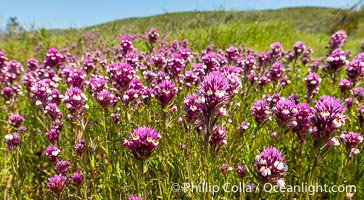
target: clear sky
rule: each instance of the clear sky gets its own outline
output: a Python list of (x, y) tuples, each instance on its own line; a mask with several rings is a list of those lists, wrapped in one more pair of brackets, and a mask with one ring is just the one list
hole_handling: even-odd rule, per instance
[(275, 9), (287, 7), (306, 6), (315, 6), (339, 8), (347, 8), (356, 3), (356, 0), (0, 0), (0, 27), (3, 29), (9, 17), (16, 16), (23, 27), (27, 29), (31, 27), (52, 29), (65, 28), (77, 28), (89, 26), (124, 18), (149, 16), (169, 12), (192, 11), (196, 10), (203, 11), (207, 11), (220, 9), (229, 10), (254, 10)]

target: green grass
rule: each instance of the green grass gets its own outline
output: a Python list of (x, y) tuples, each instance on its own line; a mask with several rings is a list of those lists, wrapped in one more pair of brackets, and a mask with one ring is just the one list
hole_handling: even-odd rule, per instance
[[(240, 12), (232, 11), (194, 12), (172, 13), (149, 17), (120, 20), (81, 29), (63, 30), (42, 30), (29, 33), (25, 33), (12, 36), (0, 36), (1, 48), (9, 54), (11, 58), (21, 60), (26, 55), (30, 57), (34, 56), (33, 48), (41, 41), (47, 50), (49, 46), (61, 48), (69, 43), (80, 41), (82, 34), (92, 32), (100, 32), (105, 38), (105, 43), (111, 46), (116, 45), (120, 42), (119, 34), (127, 34), (146, 33), (153, 27), (157, 28), (161, 34), (167, 34), (170, 41), (176, 39), (180, 40), (187, 39), (193, 43), (194, 50), (201, 50), (211, 43), (223, 49), (227, 47), (231, 44), (240, 45), (245, 44), (249, 47), (253, 48), (257, 51), (266, 51), (272, 42), (279, 41), (283, 44), (285, 48), (290, 48), (296, 41), (301, 40), (314, 49), (317, 57), (325, 55), (324, 50), (329, 38), (333, 32), (333, 25), (337, 24), (337, 18), (344, 12), (343, 10), (324, 8), (290, 8), (281, 10)], [(355, 29), (348, 33), (348, 43), (345, 45), (355, 53), (359, 51), (359, 44), (364, 38), (364, 24), (362, 19)]]

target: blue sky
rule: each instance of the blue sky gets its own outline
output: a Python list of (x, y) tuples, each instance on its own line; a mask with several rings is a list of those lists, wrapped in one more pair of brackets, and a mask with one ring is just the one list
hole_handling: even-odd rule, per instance
[(180, 1), (176, 0), (101, 0), (60, 0), (56, 1), (52, 0), (0, 0), (0, 27), (3, 29), (9, 17), (16, 16), (21, 24), (28, 29), (32, 26), (36, 28), (46, 28), (50, 29), (61, 28), (78, 28), (102, 23), (124, 18), (149, 16), (169, 12), (191, 11), (195, 10), (206, 11), (224, 8), (226, 10), (252, 10), (275, 9), (286, 7), (305, 6), (315, 6), (339, 8), (347, 8), (356, 3), (356, 0), (184, 0)]

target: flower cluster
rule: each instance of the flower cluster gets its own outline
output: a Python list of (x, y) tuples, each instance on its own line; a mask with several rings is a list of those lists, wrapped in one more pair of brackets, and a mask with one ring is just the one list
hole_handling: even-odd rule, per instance
[(288, 166), (284, 161), (284, 157), (280, 151), (274, 147), (266, 147), (257, 157), (256, 155), (255, 160), (254, 167), (257, 173), (260, 180), (265, 183), (268, 182), (274, 183), (288, 170)]
[(84, 180), (84, 174), (80, 172), (74, 172), (71, 176), (70, 178), (72, 182), (75, 186), (79, 186), (82, 185), (82, 184)]
[(282, 78), (285, 71), (285, 69), (282, 63), (278, 61), (274, 63), (270, 69), (268, 75), (266, 76), (270, 78), (269, 79), (275, 82), (279, 82), (277, 81)]
[(149, 32), (148, 37), (150, 42), (154, 43), (155, 42), (159, 39), (159, 34), (157, 30), (158, 29), (152, 28)]
[(50, 161), (54, 162), (52, 163), (57, 163), (60, 153), (60, 150), (55, 146), (50, 146), (48, 147), (47, 147), (46, 151), (46, 155)]
[(310, 126), (310, 117), (313, 113), (312, 114), (312, 109), (309, 104), (304, 103), (296, 105), (297, 114), (294, 116), (290, 125), (290, 128), (297, 134), (300, 141), (300, 142), (304, 143), (306, 142), (304, 136), (308, 133)]
[(4, 136), (6, 144), (7, 142), (8, 148), (11, 152), (12, 151), (19, 145), (21, 139), (19, 135), (17, 134), (19, 133), (13, 132), (15, 133), (11, 133)]
[(269, 116), (271, 112), (266, 100), (257, 100), (253, 105), (251, 108), (252, 112), (252, 115), (257, 122), (257, 123), (261, 125), (268, 121), (269, 120)]
[(80, 114), (82, 114), (83, 111), (89, 107), (86, 105), (84, 105), (87, 100), (87, 98), (84, 94), (79, 88), (71, 87), (66, 92), (64, 96), (64, 102), (66, 106), (66, 107), (70, 112), (72, 114), (76, 116)]
[(191, 94), (187, 96), (186, 97), (184, 101), (184, 109), (186, 113), (186, 117), (188, 121), (188, 122), (192, 123), (196, 120), (198, 116), (201, 112), (201, 110), (200, 105), (199, 107), (197, 100), (198, 102), (198, 95), (196, 94)]
[(247, 172), (247, 170), (245, 166), (238, 166), (236, 169), (237, 175), (238, 173), (239, 178), (244, 178), (246, 176)]
[(142, 200), (141, 197), (137, 196), (130, 196), (129, 195), (128, 200)]
[(122, 48), (122, 49), (125, 53), (131, 51), (133, 48), (132, 37), (128, 35), (124, 36), (122, 38), (121, 44), (120, 44)]
[(112, 65), (110, 66), (109, 73), (110, 73), (110, 77), (113, 81), (116, 88), (117, 88), (121, 91), (125, 91), (127, 88), (129, 84), (135, 77), (135, 72), (130, 65), (131, 64), (125, 63), (117, 63), (119, 64)]
[(115, 94), (112, 93), (107, 90), (103, 90), (99, 92), (98, 91), (96, 99), (99, 103), (105, 110), (111, 107), (115, 107), (119, 99), (118, 98)]
[(9, 117), (9, 121), (10, 125), (12, 125), (14, 127), (18, 128), (22, 125), (25, 120), (25, 115), (14, 114)]
[(322, 81), (321, 77), (316, 73), (314, 72), (310, 72), (304, 79), (306, 83), (307, 90), (311, 93), (317, 89), (319, 85)]
[(277, 103), (274, 109), (274, 113), (277, 120), (279, 126), (282, 127), (287, 126), (290, 121), (295, 115), (297, 112), (296, 105), (294, 101), (282, 98), (277, 102)]
[(364, 59), (354, 59), (348, 64), (345, 69), (346, 73), (350, 79), (351, 80), (355, 82), (363, 76), (364, 63)]
[(173, 77), (178, 77), (184, 71), (185, 67), (185, 62), (181, 54), (176, 54), (167, 59), (166, 69), (170, 72), (169, 74)]
[(64, 175), (65, 174), (66, 174), (70, 166), (70, 162), (68, 161), (64, 161), (65, 160), (61, 161), (58, 161), (56, 164), (56, 168), (59, 173)]
[(177, 93), (177, 89), (175, 85), (172, 81), (165, 80), (158, 84), (154, 90), (155, 90), (155, 96), (162, 106), (164, 108), (166, 108), (172, 100), (176, 94)]
[(205, 73), (213, 72), (214, 71), (218, 70), (219, 66), (220, 68), (220, 63), (218, 61), (216, 54), (211, 52), (206, 55), (202, 57), (203, 62), (206, 67), (205, 69)]
[(360, 152), (359, 148), (358, 150), (358, 145), (363, 142), (363, 136), (359, 133), (353, 132), (349, 132), (343, 131), (340, 136), (344, 142), (346, 146), (348, 153), (349, 151), (349, 156), (351, 157), (356, 154), (359, 154)]
[(344, 78), (341, 82), (340, 80), (339, 87), (342, 93), (346, 94), (351, 90), (353, 86), (353, 82), (349, 80), (345, 79)]
[(44, 62), (45, 66), (50, 67), (59, 67), (63, 61), (64, 60), (64, 56), (56, 49), (55, 48), (51, 48), (47, 51), (46, 56), (46, 58)]
[(206, 76), (201, 84), (199, 89), (197, 102), (205, 116), (211, 117), (211, 116), (215, 115), (218, 110), (225, 104), (228, 97), (226, 91), (228, 88), (228, 83), (226, 79), (222, 73), (216, 71), (211, 73)]
[(354, 96), (359, 102), (363, 100), (364, 98), (364, 88), (358, 87), (353, 90)]
[(328, 46), (329, 51), (332, 52), (333, 50), (342, 48), (344, 44), (346, 41), (347, 35), (345, 31), (343, 30), (337, 30), (332, 36)]
[(133, 133), (129, 136), (129, 140), (125, 139), (124, 143), (124, 147), (125, 146), (131, 150), (134, 156), (137, 160), (144, 160), (149, 158), (152, 153), (156, 148), (158, 145), (161, 138), (161, 136), (159, 132), (150, 127), (141, 126), (137, 128), (135, 128)]
[(338, 72), (338, 71), (344, 67), (349, 64), (349, 61), (347, 60), (345, 52), (340, 49), (337, 49), (333, 51), (330, 56), (327, 57), (326, 62), (327, 60), (327, 64), (326, 68), (329, 72), (333, 74)]
[(61, 131), (58, 129), (52, 128), (54, 129), (51, 129), (48, 133), (47, 131), (46, 135), (49, 141), (53, 144), (58, 140), (59, 136)]
[(216, 126), (218, 127), (215, 127), (210, 139), (210, 143), (214, 149), (217, 149), (222, 146), (227, 144), (227, 135), (228, 135), (224, 127)]
[(67, 177), (62, 175), (54, 175), (53, 177), (49, 178), (48, 179), (47, 187), (54, 193), (57, 195), (60, 195), (65, 188), (66, 187)]
[(302, 41), (297, 41), (294, 45), (293, 47), (294, 51), (294, 52), (296, 55), (300, 55), (305, 51), (306, 47), (304, 42)]
[(316, 104), (313, 110), (313, 115), (311, 118), (311, 122), (313, 126), (311, 132), (314, 138), (316, 148), (319, 148), (319, 144), (320, 145), (327, 142), (330, 136), (334, 131), (343, 126), (347, 117), (345, 114), (346, 110), (345, 104), (339, 99), (334, 97), (328, 96), (321, 96), (320, 100), (316, 102)]

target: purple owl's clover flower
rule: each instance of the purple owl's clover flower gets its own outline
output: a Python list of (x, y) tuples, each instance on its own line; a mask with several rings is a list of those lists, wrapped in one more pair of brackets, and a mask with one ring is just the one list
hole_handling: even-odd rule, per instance
[(84, 174), (80, 172), (76, 172), (72, 174), (70, 178), (70, 179), (75, 186), (81, 186), (84, 180)]
[(159, 38), (159, 34), (157, 29), (155, 28), (153, 28), (149, 31), (148, 38), (151, 43), (153, 43), (157, 42), (157, 41)]
[(12, 152), (19, 144), (21, 139), (19, 135), (17, 135), (19, 134), (15, 132), (13, 133), (12, 133), (5, 135), (4, 139), (8, 146), (8, 149)]
[(86, 141), (82, 139), (76, 144), (76, 145), (75, 147), (77, 155), (80, 156), (82, 155), (85, 149)]
[(8, 59), (4, 53), (0, 51), (0, 69), (2, 69), (7, 63), (7, 61)]
[(309, 104), (303, 103), (302, 104), (298, 104), (296, 107), (297, 111), (296, 115), (294, 116), (290, 125), (290, 127), (298, 136), (300, 142), (304, 144), (306, 141), (305, 137), (308, 133), (310, 126), (310, 115), (311, 117), (313, 111)]
[(343, 30), (337, 30), (332, 36), (327, 47), (329, 49), (329, 53), (330, 53), (336, 49), (341, 49), (346, 41), (347, 35), (345, 31)]
[(58, 107), (56, 103), (48, 103), (50, 104), (46, 104), (44, 111), (44, 113), (51, 117), (53, 119), (51, 120), (61, 119), (63, 116), (63, 114)]
[(304, 80), (306, 84), (306, 89), (308, 93), (307, 98), (309, 103), (310, 102), (311, 102), (314, 97), (318, 92), (319, 90), (318, 86), (321, 84), (322, 80), (320, 76), (317, 73), (313, 72), (309, 72), (307, 76), (304, 79)]
[(197, 99), (198, 99), (198, 95), (196, 94), (191, 94), (187, 96), (184, 101), (184, 109), (186, 113), (186, 118), (189, 123), (192, 124), (194, 123), (201, 113), (201, 109), (198, 104)]
[(216, 126), (210, 138), (210, 144), (213, 150), (214, 150), (214, 154), (212, 155), (216, 156), (221, 147), (227, 144), (227, 138), (228, 134), (225, 128), (226, 127)]
[(54, 68), (55, 67), (59, 67), (63, 61), (64, 60), (64, 56), (56, 49), (55, 48), (51, 48), (47, 51), (46, 56), (46, 58), (44, 62), (45, 66), (48, 67)]
[(270, 120), (269, 116), (271, 112), (269, 107), (266, 101), (267, 100), (257, 100), (253, 105), (251, 108), (252, 112), (252, 114), (259, 127), (264, 124), (268, 121)]
[(248, 130), (248, 129), (250, 125), (250, 123), (245, 121), (243, 121), (240, 126), (239, 128), (243, 134), (244, 133)]
[(175, 85), (172, 81), (164, 80), (156, 86), (155, 91), (155, 96), (160, 103), (163, 109), (167, 107), (170, 103), (176, 94), (177, 93), (177, 89)]
[(359, 102), (361, 102), (364, 98), (364, 88), (358, 87), (353, 90), (354, 96), (358, 101)]
[(128, 35), (126, 35), (122, 37), (122, 41), (121, 41), (120, 45), (124, 53), (126, 53), (130, 51), (134, 48), (133, 45), (132, 41), (132, 37)]
[(304, 42), (302, 41), (297, 41), (294, 45), (293, 47), (295, 55), (298, 57), (300, 55), (305, 51), (306, 47)]
[(226, 91), (229, 87), (229, 83), (223, 74), (219, 72), (215, 71), (207, 75), (204, 79), (199, 88), (198, 97), (196, 101), (201, 109), (202, 115), (202, 127), (204, 131), (204, 143), (206, 158), (208, 155), (208, 145), (211, 135), (213, 132), (213, 128), (216, 122), (221, 116), (226, 115), (226, 110), (224, 106), (229, 97)]
[(283, 77), (285, 70), (285, 69), (282, 63), (278, 61), (274, 63), (270, 69), (267, 75), (267, 77), (271, 80), (276, 83), (282, 78), (283, 78)]
[(131, 150), (133, 155), (135, 159), (140, 160), (145, 160), (149, 158), (158, 145), (161, 138), (161, 136), (159, 132), (150, 127), (141, 126), (137, 128), (135, 128), (133, 133), (129, 136), (129, 141), (128, 139), (124, 139), (124, 146), (125, 146)]
[(70, 112), (72, 114), (77, 116), (82, 114), (84, 110), (88, 108), (88, 105), (84, 105), (85, 103), (88, 99), (80, 89), (75, 87), (70, 87), (66, 92), (64, 96), (64, 102), (66, 106), (66, 107)]
[(280, 177), (284, 176), (285, 173), (288, 169), (288, 165), (284, 162), (284, 157), (282, 154), (282, 152), (278, 150), (274, 147), (266, 147), (260, 154), (256, 156), (254, 166), (255, 169), (259, 179), (262, 183), (276, 183), (276, 182)]
[(58, 161), (56, 164), (56, 168), (59, 173), (65, 175), (67, 172), (70, 166), (70, 162), (68, 161)]
[(273, 63), (274, 62), (282, 56), (285, 52), (281, 43), (279, 42), (275, 42), (270, 45), (270, 49), (268, 53), (268, 58), (269, 62)]
[(290, 122), (292, 118), (296, 115), (297, 111), (296, 105), (294, 101), (282, 98), (277, 102), (277, 103), (274, 109), (274, 113), (278, 124), (278, 126), (283, 128), (287, 126)]
[(67, 177), (62, 175), (54, 175), (53, 177), (49, 178), (48, 179), (47, 187), (54, 193), (57, 195), (60, 195), (64, 189), (66, 185), (67, 179)]
[(51, 129), (50, 131), (46, 133), (46, 135), (49, 141), (53, 144), (58, 140), (59, 136), (61, 131), (58, 129)]
[(345, 69), (346, 73), (351, 81), (355, 82), (359, 81), (359, 80), (363, 75), (364, 63), (364, 59), (355, 58), (348, 64)]
[(202, 82), (198, 93), (199, 97), (197, 100), (197, 102), (201, 108), (202, 111), (204, 116), (209, 118), (215, 115), (220, 108), (224, 105), (225, 105), (227, 98), (228, 100), (228, 95), (226, 92), (229, 86), (227, 80), (224, 76), (224, 75), (219, 72), (215, 71), (207, 75)]
[(346, 146), (346, 148), (350, 158), (354, 156), (355, 155), (360, 153), (360, 150), (358, 149), (358, 145), (363, 142), (363, 136), (359, 133), (353, 132), (349, 132), (343, 131), (340, 136), (341, 138), (344, 142)]
[(333, 81), (333, 82), (335, 86), (337, 76), (338, 74), (341, 70), (343, 68), (349, 64), (349, 61), (347, 60), (347, 56), (344, 51), (343, 51), (340, 49), (335, 49), (326, 59), (327, 63), (325, 69), (324, 69), (330, 76), (330, 77)]
[(85, 82), (88, 87), (88, 91), (89, 91), (94, 94), (103, 91), (105, 89), (107, 89), (107, 80), (101, 75), (96, 75), (96, 76), (91, 78), (87, 81)]
[(98, 91), (96, 98), (99, 104), (102, 106), (104, 110), (106, 110), (111, 107), (115, 107), (118, 101), (119, 101), (118, 97), (114, 94), (110, 92), (107, 90), (103, 90), (99, 92)]
[(57, 163), (59, 155), (60, 155), (60, 151), (57, 147), (53, 146), (49, 146), (46, 150), (46, 155), (49, 159), (51, 161), (54, 163)]
[(231, 167), (227, 165), (229, 164), (223, 163), (220, 169), (223, 174), (226, 174), (232, 171), (234, 169)]
[(226, 56), (228, 59), (228, 60), (232, 62), (233, 61), (235, 61), (239, 54), (239, 50), (235, 47), (234, 46), (230, 46), (230, 47), (226, 49)]
[(174, 78), (176, 78), (180, 76), (183, 72), (185, 68), (186, 64), (181, 54), (177, 54), (173, 55), (172, 57), (172, 55), (168, 58), (166, 68), (170, 73), (169, 74)]
[(313, 114), (311, 118), (310, 117), (313, 127), (310, 131), (313, 136), (314, 140), (314, 144), (317, 151), (321, 145), (327, 143), (331, 134), (335, 131), (343, 126), (347, 117), (345, 113), (347, 109), (345, 103), (341, 102), (341, 100), (337, 98), (329, 96), (321, 96), (320, 100), (316, 102), (316, 104), (313, 110)]
[(134, 70), (128, 63), (117, 63), (119, 64), (111, 65), (110, 66), (108, 70), (111, 78), (116, 88), (120, 90), (121, 91), (125, 91), (128, 87), (130, 83), (135, 77), (136, 72)]
[(14, 127), (18, 128), (22, 125), (25, 120), (24, 115), (14, 114), (12, 114), (9, 118), (10, 125), (12, 125)]
[(247, 170), (245, 166), (238, 166), (236, 169), (237, 175), (238, 173), (239, 178), (244, 178), (246, 176), (247, 172)]
[(341, 92), (346, 96), (348, 96), (349, 92), (353, 87), (353, 82), (349, 80), (345, 79), (344, 78), (341, 82), (340, 80), (339, 87)]
[(204, 70), (206, 74), (207, 73), (214, 72), (214, 71), (218, 70), (219, 66), (220, 68), (220, 62), (219, 64), (218, 59), (216, 55), (217, 54), (210, 52), (212, 53), (208, 53), (208, 54), (203, 56), (202, 59), (205, 66)]

